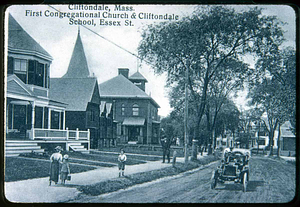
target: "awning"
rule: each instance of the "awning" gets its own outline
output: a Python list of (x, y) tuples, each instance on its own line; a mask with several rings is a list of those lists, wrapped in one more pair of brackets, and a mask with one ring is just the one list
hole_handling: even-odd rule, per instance
[(123, 125), (130, 126), (143, 126), (145, 123), (145, 118), (139, 117), (127, 117), (129, 118), (125, 118), (123, 122)]
[(11, 101), (10, 104), (19, 105), (30, 105), (30, 102), (29, 101), (19, 100), (14, 100), (16, 101)]

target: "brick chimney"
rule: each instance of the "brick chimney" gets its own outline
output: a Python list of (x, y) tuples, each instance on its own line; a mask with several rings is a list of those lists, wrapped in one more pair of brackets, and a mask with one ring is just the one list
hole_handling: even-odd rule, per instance
[(118, 75), (122, 74), (122, 75), (128, 79), (129, 71), (129, 69), (127, 68), (118, 68)]

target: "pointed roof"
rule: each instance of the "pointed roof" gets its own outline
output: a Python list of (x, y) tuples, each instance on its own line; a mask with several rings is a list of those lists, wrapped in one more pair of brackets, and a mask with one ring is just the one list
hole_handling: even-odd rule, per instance
[(132, 80), (142, 80), (146, 82), (148, 82), (146, 78), (140, 73), (137, 71), (137, 72), (130, 76), (129, 79)]
[(99, 88), (101, 95), (101, 97), (108, 97), (106, 96), (113, 97), (133, 97), (148, 98), (149, 96), (143, 91), (132, 83), (132, 82), (122, 75), (119, 75), (111, 79), (100, 84), (99, 83)]
[(35, 55), (48, 60), (52, 61), (53, 58), (51, 56), (46, 50), (29, 35), (20, 25), (13, 17), (10, 13), (9, 15), (8, 22), (8, 47), (9, 51), (14, 52), (20, 52), (32, 55)]
[(90, 78), (52, 78), (50, 79), (51, 85), (49, 92), (49, 96), (51, 99), (67, 103), (68, 105), (66, 109), (66, 110), (71, 111), (85, 111), (87, 107), (88, 101), (89, 103), (92, 99), (94, 92), (95, 89), (97, 85), (97, 79), (93, 77), (88, 77)]
[(67, 72), (62, 78), (86, 78), (90, 76), (88, 65), (83, 46), (80, 35), (80, 30), (78, 30), (78, 34), (77, 38), (73, 51), (72, 55)]
[(149, 96), (142, 90), (121, 74), (111, 79), (100, 84), (99, 85), (99, 91), (101, 95), (101, 97), (106, 98), (132, 98), (149, 99), (158, 107), (160, 106)]

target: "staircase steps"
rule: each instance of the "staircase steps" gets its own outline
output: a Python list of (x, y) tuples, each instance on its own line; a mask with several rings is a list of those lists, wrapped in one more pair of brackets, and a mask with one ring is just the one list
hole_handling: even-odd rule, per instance
[(44, 151), (45, 150), (40, 147), (42, 146), (38, 146), (38, 144), (33, 142), (15, 141), (6, 141), (5, 146), (5, 156), (8, 157), (17, 156), (20, 154), (25, 153), (29, 153), (33, 152), (38, 153), (43, 153)]
[(80, 144), (82, 143), (71, 143), (69, 144), (70, 150), (76, 151), (74, 152), (89, 153), (89, 149), (88, 151), (83, 145)]

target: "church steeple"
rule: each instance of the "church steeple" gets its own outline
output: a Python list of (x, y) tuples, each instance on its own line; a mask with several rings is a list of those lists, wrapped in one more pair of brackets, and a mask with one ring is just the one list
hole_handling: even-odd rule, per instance
[(72, 55), (67, 72), (62, 78), (85, 78), (90, 76), (87, 61), (84, 50), (80, 35), (80, 30), (78, 27), (78, 34), (77, 38), (73, 51)]

